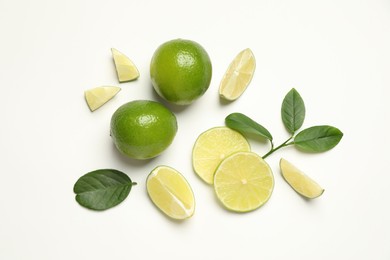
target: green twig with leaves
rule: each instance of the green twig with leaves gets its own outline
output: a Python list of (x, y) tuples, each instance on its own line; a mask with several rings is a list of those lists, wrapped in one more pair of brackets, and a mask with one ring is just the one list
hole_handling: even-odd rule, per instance
[(308, 152), (323, 152), (331, 149), (337, 145), (343, 137), (343, 133), (338, 128), (327, 125), (320, 125), (307, 128), (297, 133), (297, 131), (302, 127), (305, 117), (306, 109), (302, 98), (296, 89), (293, 88), (288, 92), (283, 101), (281, 111), (281, 115), (283, 123), (290, 135), (288, 139), (279, 145), (275, 147), (271, 133), (264, 127), (247, 116), (241, 113), (233, 113), (227, 116), (224, 123), (230, 128), (235, 130), (243, 134), (259, 136), (270, 141), (271, 149), (262, 157), (265, 158), (281, 148), (288, 146), (293, 145), (299, 149)]

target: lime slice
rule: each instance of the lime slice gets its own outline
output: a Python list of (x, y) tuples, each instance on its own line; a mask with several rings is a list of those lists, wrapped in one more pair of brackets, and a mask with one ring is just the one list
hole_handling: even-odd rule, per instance
[(138, 78), (140, 74), (137, 68), (131, 60), (126, 56), (124, 54), (113, 48), (111, 50), (115, 65), (119, 82), (126, 82), (134, 80)]
[(92, 112), (99, 108), (115, 96), (121, 89), (121, 88), (113, 86), (101, 86), (103, 87), (98, 87), (91, 89), (87, 90), (84, 92), (86, 101), (89, 107)]
[(272, 172), (268, 164), (259, 156), (252, 152), (238, 152), (228, 157), (220, 163), (216, 171), (214, 177), (214, 187), (217, 197), (226, 208), (232, 211), (239, 212), (247, 212), (257, 209), (268, 201), (272, 193), (274, 185), (274, 180)]
[(200, 134), (194, 145), (192, 155), (192, 161), (194, 170), (202, 180), (209, 184), (213, 184), (214, 178), (214, 172), (223, 159), (236, 152), (243, 151), (250, 151), (250, 146), (246, 138), (236, 131), (226, 127), (214, 127)]
[(189, 218), (194, 214), (195, 204), (195, 199), (191, 187), (185, 178), (176, 170), (167, 166), (158, 166), (148, 176), (146, 183), (147, 191), (152, 202), (164, 213), (171, 218), (180, 220)]
[(280, 166), (282, 175), (287, 182), (296, 192), (305, 197), (309, 199), (313, 199), (318, 197), (322, 195), (324, 191), (322, 187), (292, 164), (284, 159), (280, 159)]
[(223, 77), (219, 87), (219, 93), (222, 98), (231, 101), (235, 100), (241, 96), (248, 86), (251, 81), (254, 74), (255, 69), (256, 65), (255, 58), (251, 50), (248, 48), (239, 53), (234, 59), (229, 66)]

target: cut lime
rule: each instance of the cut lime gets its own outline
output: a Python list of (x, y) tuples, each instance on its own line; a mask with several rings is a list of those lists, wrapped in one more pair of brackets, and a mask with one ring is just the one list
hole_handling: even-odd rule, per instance
[(272, 193), (274, 185), (274, 180), (272, 172), (268, 164), (259, 156), (252, 152), (238, 152), (228, 157), (220, 163), (216, 171), (214, 177), (214, 187), (217, 197), (226, 208), (232, 211), (239, 212), (246, 212), (255, 210), (264, 204), (268, 201)]
[(193, 148), (192, 157), (192, 161), (194, 170), (199, 176), (203, 180), (207, 183), (213, 184), (214, 178), (214, 172), (223, 159), (236, 152), (243, 151), (250, 151), (250, 146), (246, 138), (236, 131), (226, 127), (216, 127), (208, 130), (199, 135)]
[(253, 77), (256, 65), (255, 58), (251, 50), (248, 48), (239, 53), (234, 59), (229, 66), (223, 77), (219, 87), (219, 93), (222, 98), (231, 101), (235, 100), (240, 97), (247, 88)]
[(176, 170), (167, 166), (158, 166), (148, 176), (146, 183), (147, 191), (152, 202), (164, 213), (171, 218), (180, 220), (189, 218), (194, 214), (195, 204), (195, 199), (191, 188), (185, 177)]
[(296, 192), (305, 197), (309, 199), (313, 199), (318, 197), (322, 195), (324, 191), (322, 187), (292, 164), (284, 159), (280, 159), (280, 166), (282, 175), (286, 181)]
[(99, 108), (115, 96), (121, 89), (121, 88), (113, 86), (101, 86), (103, 87), (98, 87), (91, 89), (87, 90), (84, 92), (86, 101), (91, 111), (94, 111)]
[(119, 82), (126, 82), (134, 80), (138, 78), (140, 74), (137, 68), (133, 62), (125, 55), (117, 50), (113, 48), (111, 50), (115, 65), (118, 78)]

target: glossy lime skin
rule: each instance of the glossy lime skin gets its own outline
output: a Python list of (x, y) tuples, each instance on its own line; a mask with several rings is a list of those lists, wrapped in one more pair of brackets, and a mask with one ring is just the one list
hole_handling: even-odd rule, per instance
[(123, 154), (131, 158), (138, 159), (147, 159), (155, 157), (162, 153), (172, 142), (178, 129), (176, 117), (171, 111), (160, 103), (154, 101), (144, 100), (137, 100), (126, 103), (117, 109), (112, 116), (110, 128), (111, 136), (117, 149)]
[(158, 47), (153, 56), (151, 61), (150, 70), (151, 81), (156, 92), (164, 99), (172, 103), (180, 105), (187, 105), (199, 98), (206, 92), (210, 84), (212, 73), (212, 65), (209, 56), (204, 48), (199, 44), (193, 41), (181, 39), (175, 39), (162, 44)]

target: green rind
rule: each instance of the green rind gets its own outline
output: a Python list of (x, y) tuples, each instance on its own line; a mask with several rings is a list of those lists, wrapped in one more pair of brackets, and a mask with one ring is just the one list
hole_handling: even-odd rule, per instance
[(179, 105), (186, 105), (190, 104), (202, 96), (208, 89), (211, 81), (212, 73), (212, 66), (210, 58), (205, 49), (199, 44), (190, 40), (180, 39), (176, 39), (164, 43), (157, 48), (151, 60), (150, 67), (150, 75), (152, 84), (158, 95), (169, 102)]

